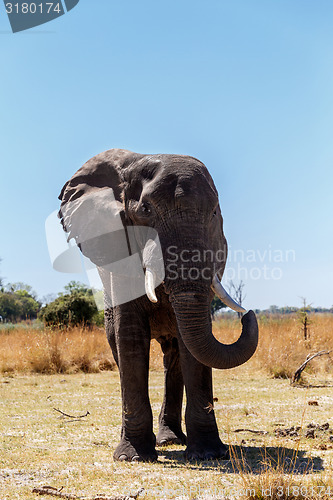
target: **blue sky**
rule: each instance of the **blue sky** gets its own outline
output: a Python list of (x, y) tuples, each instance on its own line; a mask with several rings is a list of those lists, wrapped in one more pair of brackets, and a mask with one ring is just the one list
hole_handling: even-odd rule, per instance
[(84, 276), (58, 273), (51, 268), (45, 239), (44, 224), (46, 217), (59, 207), (57, 197), (64, 183), (87, 159), (104, 150), (119, 147), (139, 152), (188, 154), (197, 157), (207, 165), (218, 189), (230, 254), (227, 277), (245, 281), (245, 307), (264, 308), (272, 305), (301, 305), (301, 296), (315, 306), (331, 307), (333, 303), (332, 234), (333, 136), (333, 5), (331, 1), (285, 0), (150, 1), (81, 0), (71, 12), (41, 27), (15, 34), (11, 33), (4, 7), (0, 5), (1, 80), (0, 130), (1, 158), (0, 195), (1, 222), (0, 245), (0, 274), (8, 282), (23, 281), (33, 286), (39, 296), (59, 292), (70, 279), (84, 280)]

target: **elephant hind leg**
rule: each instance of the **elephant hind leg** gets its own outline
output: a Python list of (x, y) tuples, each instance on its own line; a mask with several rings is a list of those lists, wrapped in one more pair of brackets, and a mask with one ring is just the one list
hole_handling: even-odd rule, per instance
[(178, 342), (176, 338), (163, 338), (159, 339), (164, 356), (163, 360), (165, 380), (164, 385), (164, 397), (161, 410), (159, 417), (159, 430), (157, 436), (157, 445), (164, 446), (174, 444), (186, 444), (186, 436), (182, 431), (181, 424), (182, 402), (183, 398), (184, 386), (182, 373), (180, 365)]
[(187, 448), (184, 453), (187, 459), (192, 461), (216, 459), (229, 459), (229, 453), (228, 447), (222, 443), (219, 437), (218, 429), (213, 408), (213, 400), (212, 369), (198, 362), (187, 349), (181, 339), (179, 341), (181, 362), (186, 390), (187, 402), (185, 417), (187, 436)]

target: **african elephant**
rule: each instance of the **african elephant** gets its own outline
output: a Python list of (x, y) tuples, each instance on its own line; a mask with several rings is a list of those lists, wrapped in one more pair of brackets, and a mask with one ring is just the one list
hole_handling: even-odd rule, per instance
[[(61, 205), (59, 216), (69, 238), (75, 238), (82, 252), (101, 268), (108, 260), (108, 250), (112, 251), (114, 239), (101, 235), (92, 238), (90, 230), (104, 224), (112, 215), (111, 204), (115, 202), (125, 230), (139, 226), (154, 231), (158, 234), (165, 274), (157, 287), (153, 263), (157, 243), (148, 237), (141, 249), (142, 266), (145, 271), (145, 294), (127, 302), (105, 307), (105, 323), (108, 340), (120, 373), (122, 400), (122, 425), (120, 442), (114, 453), (114, 459), (152, 461), (158, 459), (155, 446), (176, 443), (186, 444), (186, 457), (190, 460), (203, 460), (228, 457), (228, 449), (220, 440), (213, 408), (212, 368), (228, 369), (245, 363), (255, 352), (258, 341), (258, 328), (255, 315), (252, 310), (242, 317), (242, 333), (238, 340), (229, 346), (217, 341), (212, 333), (210, 305), (215, 292), (225, 304), (238, 311), (245, 311), (231, 299), (220, 283), (226, 262), (227, 245), (223, 232), (223, 221), (215, 185), (205, 165), (193, 157), (168, 154), (143, 155), (120, 149), (112, 149), (94, 157), (84, 164), (64, 186), (60, 195)], [(160, 414), (158, 435), (154, 436), (152, 413), (148, 393), (149, 350), (152, 337), (160, 343), (163, 352), (165, 378), (164, 397)], [(113, 275), (104, 267), (104, 277), (101, 271), (105, 295), (109, 296)], [(184, 385), (187, 401), (185, 416), (186, 437), (182, 430), (181, 416)], [(92, 204), (86, 203), (91, 195), (104, 195)], [(114, 193), (112, 203), (108, 192)]]

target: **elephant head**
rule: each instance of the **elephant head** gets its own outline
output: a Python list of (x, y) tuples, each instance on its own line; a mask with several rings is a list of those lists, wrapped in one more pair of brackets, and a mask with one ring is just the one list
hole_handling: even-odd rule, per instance
[[(196, 159), (188, 156), (172, 155), (145, 155), (119, 149), (113, 149), (93, 157), (66, 183), (60, 195), (61, 205), (59, 214), (64, 228), (78, 243), (82, 252), (97, 264), (108, 261), (107, 250), (113, 248), (112, 236), (89, 237), (92, 227), (107, 226), (114, 215), (115, 208), (125, 228), (145, 227), (147, 231), (142, 250), (142, 261), (145, 272), (145, 287), (147, 295), (151, 302), (157, 302), (156, 285), (156, 266), (154, 262), (158, 257), (155, 238), (149, 238), (149, 230), (158, 235), (162, 251), (165, 272), (164, 281), (157, 289), (167, 294), (174, 310), (180, 336), (190, 353), (202, 363), (208, 366), (222, 369), (235, 367), (247, 361), (255, 352), (258, 340), (258, 328), (255, 315), (251, 310), (242, 317), (242, 334), (235, 343), (228, 345), (218, 342), (213, 335), (210, 312), (210, 304), (215, 292), (226, 305), (237, 311), (244, 311), (229, 296), (220, 283), (225, 267), (227, 255), (227, 245), (223, 232), (223, 221), (219, 205), (217, 190), (205, 165)], [(111, 187), (113, 197), (107, 195)], [(126, 245), (125, 239), (120, 246)]]

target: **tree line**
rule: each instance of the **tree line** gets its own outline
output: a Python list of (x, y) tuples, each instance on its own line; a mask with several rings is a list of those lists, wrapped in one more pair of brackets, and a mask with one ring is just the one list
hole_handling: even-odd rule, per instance
[[(103, 315), (103, 311), (98, 311), (93, 294), (93, 290), (81, 283), (72, 281), (64, 287), (64, 292), (59, 293), (55, 299), (44, 305), (37, 298), (37, 296), (30, 286), (23, 283), (10, 283), (0, 289), (0, 321), (15, 323), (26, 320), (33, 320), (38, 319), (44, 322), (46, 326), (63, 326), (83, 324), (88, 325), (95, 324), (102, 327), (104, 320)], [(211, 313), (214, 320), (216, 313), (226, 306), (215, 296), (211, 305)]]
[(308, 305), (304, 305), (300, 309), (299, 307), (289, 306), (279, 307), (275, 305), (271, 305), (268, 309), (261, 310), (259, 309), (255, 309), (255, 313), (262, 314), (279, 314), (284, 315), (297, 313), (301, 310), (305, 309), (309, 313), (333, 313), (333, 305), (331, 308), (315, 307)]
[(83, 324), (87, 325), (92, 324), (97, 324), (99, 325), (103, 323), (103, 314), (99, 312), (96, 306), (92, 290), (84, 285), (74, 281), (72, 281), (64, 287), (64, 292), (59, 293), (57, 297), (49, 303), (44, 305), (37, 299), (37, 295), (30, 286), (23, 283), (9, 283), (5, 286), (2, 285), (0, 289), (0, 321), (3, 322), (17, 323), (26, 320), (33, 320), (38, 319), (42, 321), (48, 326), (63, 326)]
[[(102, 326), (104, 322), (103, 311), (98, 311), (94, 298), (92, 289), (81, 283), (72, 281), (64, 287), (64, 291), (44, 305), (38, 298), (36, 292), (28, 285), (21, 282), (4, 284), (4, 279), (0, 277), (0, 322), (8, 322), (15, 323), (26, 320), (34, 320), (38, 318), (48, 326), (64, 326), (82, 324), (95, 324)], [(310, 305), (306, 305), (305, 298), (303, 308), (270, 306), (270, 308), (265, 310), (255, 309), (256, 314), (289, 314), (303, 311), (303, 315), (316, 312), (322, 313), (333, 313), (333, 305), (331, 309), (319, 308), (314, 308)], [(235, 299), (241, 306), (245, 297), (243, 292), (244, 284), (242, 280), (237, 286), (231, 281), (228, 288)], [(211, 314), (213, 321), (222, 309), (227, 307), (216, 295), (211, 302)]]

